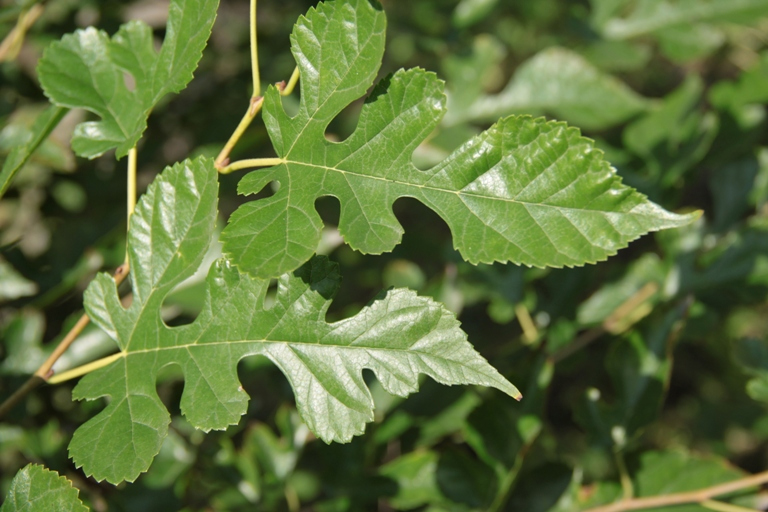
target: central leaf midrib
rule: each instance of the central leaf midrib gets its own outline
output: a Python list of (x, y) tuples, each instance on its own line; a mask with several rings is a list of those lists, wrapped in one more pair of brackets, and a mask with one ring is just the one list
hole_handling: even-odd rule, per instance
[[(545, 207), (569, 211), (585, 211), (606, 214), (610, 214), (627, 215), (632, 214), (639, 217), (649, 217), (653, 216), (628, 212), (622, 212), (599, 210), (577, 207), (560, 206), (556, 205), (538, 202), (526, 201), (510, 198), (505, 198), (497, 196), (491, 196), (459, 190), (454, 190), (432, 186), (416, 184), (377, 176), (368, 175), (333, 167), (307, 162), (285, 159), (284, 164), (293, 164), (312, 167), (329, 171), (352, 175), (358, 177), (380, 181), (413, 188), (430, 190), (438, 192), (454, 194), (458, 196), (463, 196), (494, 200), (526, 206), (528, 205), (540, 207)], [(416, 169), (416, 172), (425, 172), (421, 171)]]
[(132, 355), (162, 351), (186, 349), (193, 347), (203, 348), (211, 346), (228, 345), (257, 344), (261, 345), (274, 344), (284, 344), (302, 346), (323, 347), (327, 347), (331, 349), (349, 349), (376, 350), (396, 352), (427, 354), (431, 355), (431, 353), (407, 348), (397, 348), (381, 347), (361, 345), (343, 345), (313, 342), (285, 340), (257, 339), (242, 339), (240, 340), (226, 340), (201, 343), (196, 342), (178, 345), (128, 351), (123, 351), (123, 358)]

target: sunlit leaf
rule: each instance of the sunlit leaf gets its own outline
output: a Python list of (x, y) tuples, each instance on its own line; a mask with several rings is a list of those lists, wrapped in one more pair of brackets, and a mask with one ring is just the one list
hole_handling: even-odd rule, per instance
[(537, 266), (570, 266), (603, 260), (646, 232), (682, 225), (695, 217), (670, 214), (624, 184), (592, 143), (564, 124), (522, 116), (505, 118), (428, 171), (419, 170), (411, 162), (415, 147), (436, 128), (446, 108), (442, 82), (433, 74), (417, 69), (396, 72), (380, 82), (365, 102), (356, 131), (343, 143), (328, 142), (323, 132), (334, 117), (369, 88), (378, 70), (384, 46), (385, 15), (365, 0), (347, 3), (321, 3), (298, 22), (292, 35), (292, 50), (301, 71), (301, 101), (297, 115), (291, 118), (284, 111), (277, 88), (268, 89), (264, 106), (265, 122), (281, 164), (248, 174), (239, 184), (241, 194), (255, 194), (274, 180), (281, 186), (273, 196), (244, 204), (232, 216), (222, 235), (225, 253), (231, 256), (240, 268), (260, 277), (272, 277), (296, 268), (311, 257), (320, 239), (322, 221), (314, 206), (316, 199), (330, 194), (341, 201), (339, 230), (350, 247), (373, 255), (392, 250), (401, 238), (403, 231), (391, 207), (399, 197), (415, 197), (440, 215), (450, 227), (455, 247), (472, 263), (504, 261)]
[(518, 398), (520, 393), (472, 348), (454, 316), (440, 304), (404, 289), (389, 290), (352, 318), (329, 324), (323, 318), (339, 285), (338, 269), (325, 258), (315, 258), (293, 273), (280, 277), (274, 305), (266, 307), (264, 301), (270, 281), (249, 277), (224, 259), (215, 262), (207, 276), (208, 294), (203, 310), (193, 324), (169, 329), (160, 317), (160, 307), (174, 286), (195, 272), (213, 235), (216, 213), (217, 184), (212, 162), (203, 158), (178, 164), (162, 173), (141, 200), (132, 219), (128, 238), (134, 301), (127, 310), (120, 304), (112, 276), (100, 274), (86, 291), (85, 303), (89, 317), (116, 340), (121, 352), (115, 362), (84, 377), (72, 393), (78, 399), (110, 396), (107, 408), (77, 430), (69, 447), (72, 458), (89, 475), (112, 482), (134, 479), (149, 467), (167, 432), (170, 415), (154, 390), (158, 371), (168, 364), (179, 364), (186, 380), (180, 408), (190, 423), (203, 430), (222, 429), (239, 421), (247, 406), (248, 396), (237, 380), (237, 362), (248, 355), (265, 355), (282, 370), (295, 391), (297, 408), (310, 429), (325, 441), (347, 441), (364, 430), (365, 423), (373, 420), (373, 402), (361, 371), (370, 368), (386, 391), (403, 397), (417, 390), (420, 372), (443, 384), (487, 384)]
[(171, 2), (165, 39), (159, 53), (154, 50), (152, 29), (143, 22), (135, 21), (122, 25), (119, 31), (111, 38), (104, 32), (91, 27), (65, 36), (47, 49), (39, 62), (38, 71), (42, 87), (52, 103), (61, 107), (86, 109), (99, 116), (102, 120), (83, 123), (76, 127), (72, 142), (73, 148), (78, 155), (93, 158), (116, 147), (118, 157), (124, 156), (134, 146), (145, 130), (147, 118), (151, 110), (166, 94), (180, 92), (190, 81), (208, 39), (215, 18), (218, 0), (175, 0)]
[(45, 511), (68, 512), (87, 512), (88, 508), (84, 506), (78, 497), (78, 490), (74, 488), (69, 480), (55, 472), (35, 464), (29, 464), (17, 473), (12, 482), (11, 487), (0, 511), (5, 512), (30, 512)]

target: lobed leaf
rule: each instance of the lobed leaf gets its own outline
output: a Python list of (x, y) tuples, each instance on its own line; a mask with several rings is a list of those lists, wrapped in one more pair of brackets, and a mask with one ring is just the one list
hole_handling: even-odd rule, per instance
[(186, 380), (180, 410), (195, 427), (205, 430), (227, 428), (246, 412), (248, 396), (237, 381), (237, 362), (248, 355), (264, 355), (282, 370), (295, 391), (297, 408), (305, 422), (323, 441), (346, 441), (363, 432), (365, 423), (373, 420), (373, 400), (362, 376), (362, 369), (371, 369), (386, 391), (403, 397), (417, 390), (420, 372), (444, 384), (477, 384), (495, 387), (517, 398), (520, 393), (472, 348), (454, 316), (438, 303), (401, 288), (387, 291), (352, 318), (329, 324), (323, 319), (340, 282), (336, 266), (324, 258), (315, 258), (291, 274), (280, 276), (275, 304), (268, 308), (263, 303), (270, 281), (250, 277), (222, 258), (212, 266), (207, 277), (208, 295), (202, 311), (194, 323), (169, 329), (160, 318), (160, 307), (175, 285), (196, 271), (214, 231), (217, 192), (216, 173), (211, 160), (199, 159), (178, 164), (162, 173), (141, 200), (131, 220), (128, 243), (134, 299), (127, 310), (120, 304), (113, 277), (101, 273), (85, 292), (85, 307), (92, 320), (115, 338), (121, 351), (114, 362), (84, 377), (72, 393), (77, 399), (111, 398), (106, 408), (74, 433), (69, 453), (86, 474), (115, 483), (134, 479), (149, 467), (167, 432), (170, 415), (154, 390), (158, 371), (166, 365), (179, 364)]
[(362, 252), (376, 254), (392, 250), (404, 232), (391, 207), (399, 197), (415, 197), (439, 214), (450, 227), (456, 249), (471, 263), (511, 262), (535, 266), (570, 266), (603, 260), (646, 232), (688, 224), (696, 215), (672, 215), (624, 184), (589, 140), (564, 124), (523, 116), (507, 117), (465, 144), (440, 164), (427, 171), (418, 170), (411, 161), (415, 148), (434, 130), (446, 110), (442, 82), (433, 74), (420, 69), (396, 72), (379, 82), (364, 104), (356, 131), (346, 140), (336, 144), (325, 139), (324, 132), (331, 120), (369, 87), (378, 70), (384, 46), (384, 14), (367, 1), (321, 3), (298, 22), (292, 35), (292, 50), (301, 72), (301, 101), (297, 115), (291, 118), (284, 112), (277, 88), (268, 89), (263, 110), (268, 131), (282, 164), (246, 175), (239, 184), (239, 193), (254, 195), (274, 180), (281, 184), (277, 194), (242, 205), (232, 216), (222, 235), (223, 249), (243, 269), (259, 277), (273, 277), (292, 270), (309, 259), (319, 243), (322, 222), (313, 205), (320, 196), (336, 196), (341, 204), (339, 229), (348, 245)]
[[(127, 154), (144, 132), (149, 112), (164, 95), (181, 91), (191, 79), (209, 36), (215, 18), (218, 0), (172, 0), (170, 7), (165, 39), (159, 53), (154, 50), (152, 30), (144, 22), (134, 21), (122, 25), (117, 33), (111, 38), (104, 32), (91, 27), (65, 36), (47, 49), (39, 62), (38, 73), (43, 90), (52, 103), (61, 107), (86, 109), (98, 115), (102, 120), (82, 123), (76, 127), (72, 142), (73, 149), (80, 156), (94, 158), (115, 147), (118, 158)], [(129, 74), (134, 82), (130, 88), (124, 74)]]
[(87, 512), (88, 508), (84, 506), (78, 497), (79, 493), (66, 478), (53, 471), (36, 464), (29, 464), (18, 472), (12, 481), (8, 494), (0, 510), (2, 512), (22, 512), (45, 511), (68, 512)]

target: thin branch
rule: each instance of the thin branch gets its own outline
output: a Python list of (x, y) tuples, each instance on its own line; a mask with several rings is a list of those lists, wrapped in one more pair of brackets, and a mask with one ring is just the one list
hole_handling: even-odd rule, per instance
[(137, 159), (137, 149), (136, 146), (129, 150), (128, 157), (128, 167), (127, 171), (128, 176), (127, 189), (127, 214), (128, 222), (135, 209), (137, 196), (136, 187)]
[[(126, 222), (127, 230), (130, 229), (130, 220), (136, 205), (136, 184), (137, 162), (137, 148), (135, 146), (129, 150), (128, 155), (127, 178), (127, 211)], [(129, 261), (129, 256), (127, 242), (124, 262), (127, 265)]]
[(233, 149), (262, 107), (263, 101), (263, 97), (251, 98), (251, 104), (235, 130), (215, 160), (215, 166), (220, 173), (226, 167), (229, 162), (229, 155)]
[[(47, 384), (56, 384), (70, 380), (89, 373), (109, 364), (113, 361), (125, 356), (126, 354), (122, 352), (117, 353), (63, 372), (54, 374), (47, 379)], [(120, 301), (124, 308), (128, 308), (133, 298), (132, 293), (127, 293)]]
[[(87, 314), (83, 314), (76, 323), (65, 336), (51, 354), (44, 362), (26, 382), (0, 405), (0, 419), (8, 412), (29, 393), (52, 378), (53, 374), (52, 368), (55, 363), (71, 345), (88, 324), (90, 320)], [(126, 263), (117, 268), (113, 276), (117, 286), (127, 277), (129, 269), (129, 265)]]
[(281, 158), (257, 158), (255, 159), (246, 159), (234, 162), (219, 170), (220, 174), (227, 174), (234, 171), (249, 168), (275, 166), (286, 162)]
[[(583, 512), (621, 512), (656, 508), (665, 506), (695, 503), (702, 504), (706, 503), (711, 505), (712, 498), (762, 484), (768, 483), (768, 470), (760, 473), (729, 482), (693, 491), (657, 496), (638, 498), (620, 501), (607, 505), (589, 509)], [(734, 511), (738, 509), (730, 509)]]
[(33, 374), (28, 380), (0, 405), (0, 418), (4, 417), (12, 409), (33, 390), (45, 383), (45, 380)]
[(257, 0), (251, 0), (250, 5), (250, 41), (251, 61), (253, 88), (252, 98), (253, 96), (255, 98), (261, 96), (261, 91), (259, 67), (258, 57), (257, 34)]
[[(89, 320), (87, 314), (83, 314), (77, 322), (66, 335), (48, 358), (35, 373), (35, 375), (47, 381), (52, 375), (51, 371), (54, 364), (69, 347), (88, 324)], [(129, 268), (128, 264), (124, 263), (114, 272), (114, 279), (117, 286), (127, 277)]]

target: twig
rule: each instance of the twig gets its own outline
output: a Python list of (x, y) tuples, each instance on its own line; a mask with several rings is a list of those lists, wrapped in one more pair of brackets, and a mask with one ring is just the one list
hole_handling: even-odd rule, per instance
[[(87, 314), (83, 314), (45, 361), (26, 382), (0, 405), (0, 419), (29, 393), (41, 385), (49, 381), (53, 374), (52, 368), (55, 363), (75, 340), (88, 324), (90, 320)], [(129, 268), (128, 264), (124, 263), (114, 272), (114, 279), (117, 286), (127, 277)]]
[(261, 95), (260, 75), (259, 68), (257, 38), (257, 0), (251, 0), (250, 5), (250, 41), (251, 61), (253, 88), (252, 97), (256, 98)]
[(261, 87), (258, 56), (257, 25), (257, 0), (251, 0), (250, 5), (250, 48), (253, 92), (252, 93), (249, 107), (235, 130), (215, 160), (215, 166), (218, 171), (222, 172), (229, 162), (229, 156), (232, 150), (261, 108), (263, 101), (261, 94)]
[(137, 197), (136, 181), (137, 167), (137, 149), (136, 146), (129, 150), (128, 157), (128, 163), (127, 172), (128, 176), (127, 187), (127, 213), (128, 223), (130, 223), (130, 218), (135, 209)]
[(221, 172), (228, 165), (230, 153), (260, 110), (263, 103), (263, 97), (253, 97), (247, 110), (237, 127), (215, 160), (215, 167)]
[[(216, 158), (214, 163), (215, 167), (220, 173), (225, 174), (244, 167), (234, 167), (229, 165), (231, 152), (262, 107), (264, 99), (261, 93), (261, 87), (258, 56), (257, 25), (257, 0), (251, 0), (250, 9), (250, 39), (253, 91), (249, 106), (243, 117), (225, 145)], [(287, 84), (283, 81), (277, 85), (282, 96), (290, 95), (299, 79), (299, 68), (296, 66)], [(265, 165), (275, 165), (273, 164), (258, 164), (254, 166)], [(245, 167), (253, 167), (254, 165), (247, 164)]]
[[(729, 482), (693, 491), (665, 495), (623, 500), (607, 505), (589, 509), (583, 512), (622, 512), (634, 510), (650, 509), (665, 506), (695, 503), (712, 505), (712, 498), (747, 488), (768, 483), (768, 470), (760, 473)], [(731, 507), (731, 511), (738, 510)]]
[(33, 375), (19, 388), (0, 405), (0, 418), (3, 417), (29, 393), (41, 385), (45, 383), (45, 380), (35, 375)]

